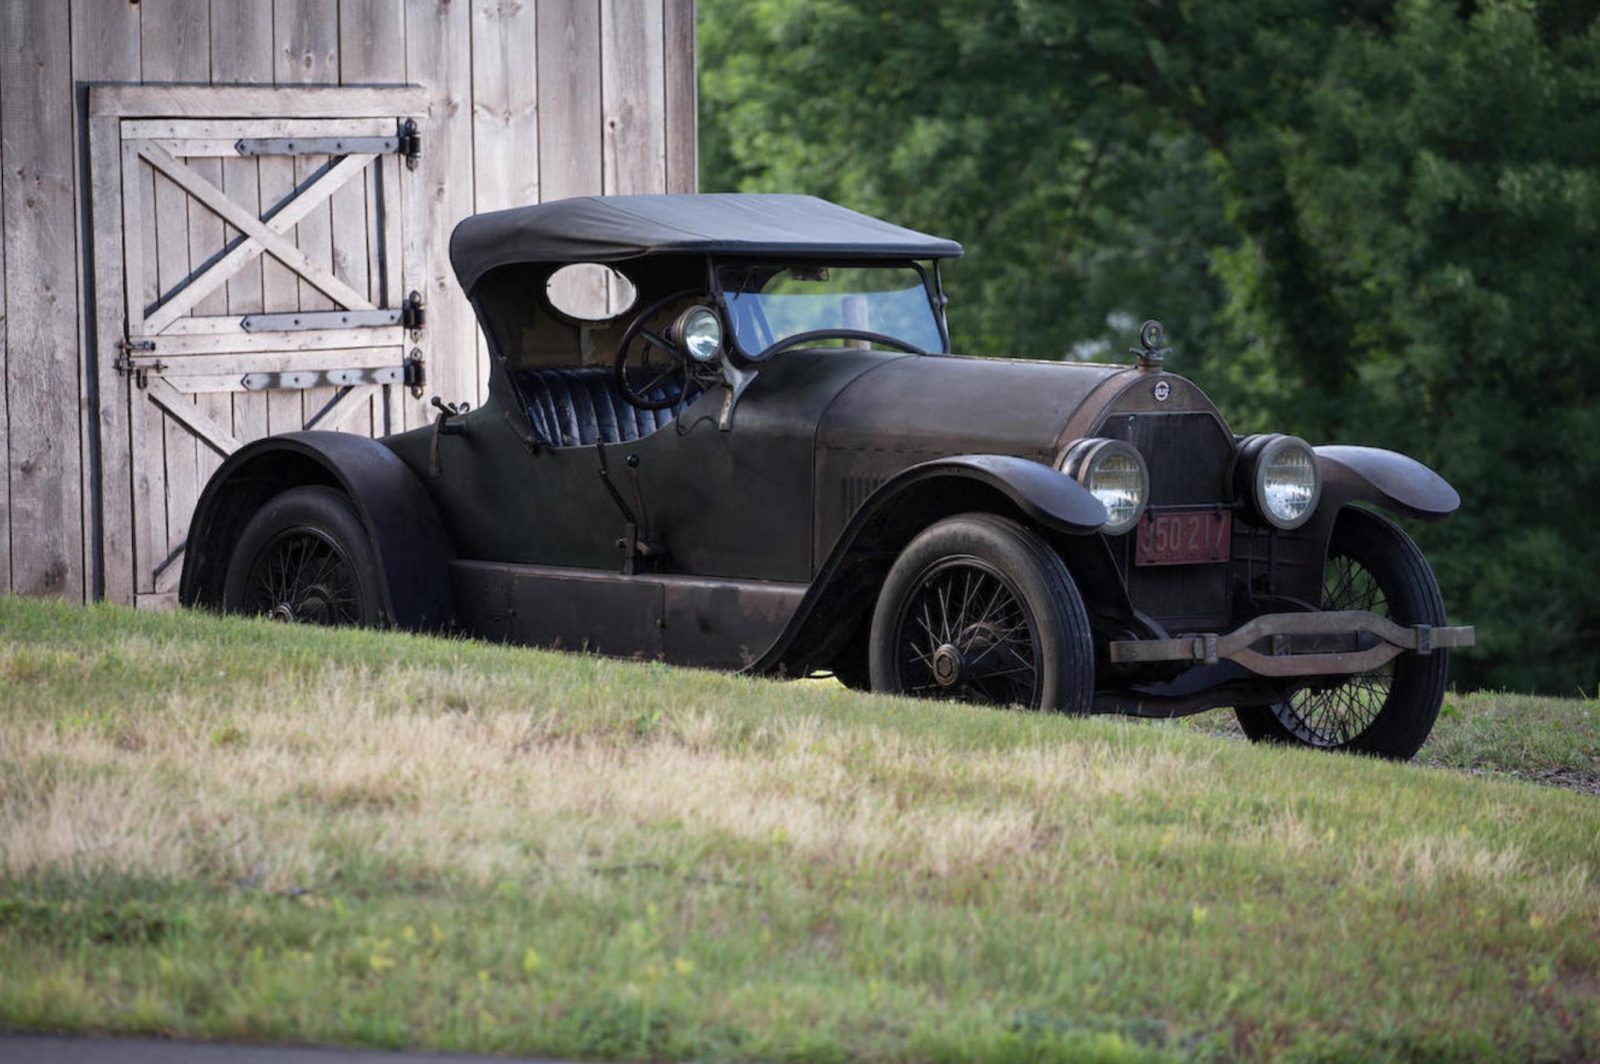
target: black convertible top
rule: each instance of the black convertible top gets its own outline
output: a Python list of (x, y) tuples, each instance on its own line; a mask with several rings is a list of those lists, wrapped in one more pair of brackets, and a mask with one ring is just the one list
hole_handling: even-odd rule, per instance
[(463, 289), (469, 292), (487, 272), (505, 265), (619, 261), (648, 255), (676, 253), (821, 256), (840, 259), (926, 259), (960, 257), (961, 244), (897, 226), (809, 195), (717, 193), (578, 197), (473, 216), (462, 221), (452, 233), (449, 255)]

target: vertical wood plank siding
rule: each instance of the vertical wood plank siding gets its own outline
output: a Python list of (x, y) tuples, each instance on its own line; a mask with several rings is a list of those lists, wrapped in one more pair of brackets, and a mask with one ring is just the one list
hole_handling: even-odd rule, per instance
[(667, 191), (671, 193), (691, 193), (698, 189), (697, 78), (694, 0), (665, 0), (664, 24), (665, 72), (665, 126)]
[[(603, 193), (603, 80), (600, 49), (601, 21), (598, 2), (572, 2), (539, 4), (537, 11), (537, 87), (542, 106), (539, 121), (539, 164), (542, 198), (548, 200)], [(566, 306), (604, 307), (607, 296), (605, 282), (591, 278), (564, 285), (561, 297)]]
[[(604, 192), (692, 191), (696, 186), (693, 0), (140, 0), (5, 0), (0, 9), (0, 465), (0, 592), (168, 603), (178, 567), (138, 588), (133, 554), (170, 556), (218, 456), (149, 402), (129, 403), (129, 383), (110, 364), (127, 305), (144, 306), (158, 297), (152, 283), (186, 275), (238, 234), (148, 167), (103, 165), (121, 157), (117, 118), (87, 118), (84, 86), (96, 82), (294, 85), (421, 84), (431, 101), (417, 202), (379, 216), (401, 187), (392, 157), (337, 194), (296, 233), (300, 248), (358, 291), (379, 297), (366, 246), (380, 232), (428, 267), (416, 284), (428, 302), (428, 395), (482, 402), (486, 371), (481, 336), (448, 267), (448, 235), (462, 216), (537, 200)], [(240, 440), (295, 428), (330, 395), (240, 391), (185, 397)], [(258, 211), (292, 194), (325, 160), (205, 158), (189, 163), (233, 200)], [(197, 314), (231, 316), (265, 309), (329, 305), (323, 295), (265, 256), (201, 301)], [(380, 395), (344, 422), (346, 429), (372, 434), (426, 423), (426, 406), (395, 389), (387, 410)], [(146, 290), (125, 292), (119, 278), (125, 230), (130, 254), (150, 263)], [(136, 499), (149, 499), (140, 529), (133, 528)]]
[[(530, 75), (537, 51), (537, 19), (533, 0), (474, 0), (472, 8), (472, 138), (476, 212), (492, 211), (537, 201), (540, 197), (538, 105), (538, 80)], [(487, 346), (480, 330), (477, 336), (479, 392), (486, 388)]]
[[(11, 588), (10, 511), (9, 478), (9, 427), (6, 402), (0, 394), (0, 461), (7, 474), (0, 477), (0, 590)], [(6, 294), (6, 182), (3, 176), (5, 168), (0, 164), (0, 383), (7, 379), (8, 358)], [(0, 76), (0, 162), (4, 162), (6, 93), (4, 79)], [(11, 21), (14, 16), (8, 11), (0, 12), (0, 34), (10, 34), (16, 30)], [(5, 46), (0, 42), (0, 74), (4, 73)]]
[(73, 130), (74, 119), (68, 6), (58, 2), (10, 3), (0, 6), (0, 127), (0, 171), (4, 181), (7, 355), (5, 376), (11, 587), (22, 593), (80, 598), (85, 596), (80, 422), (79, 300)]
[(602, 145), (604, 189), (609, 194), (662, 193), (666, 191), (664, 35), (662, 0), (601, 0), (602, 39), (601, 46), (603, 127)]

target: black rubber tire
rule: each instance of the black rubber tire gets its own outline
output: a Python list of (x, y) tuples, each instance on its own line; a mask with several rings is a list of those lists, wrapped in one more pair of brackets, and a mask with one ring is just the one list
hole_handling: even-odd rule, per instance
[[(226, 613), (275, 616), (281, 620), (349, 626), (379, 626), (382, 622), (381, 571), (362, 522), (349, 499), (335, 488), (303, 485), (270, 498), (247, 523), (234, 547), (224, 579), (222, 606)], [(296, 538), (326, 549), (315, 587), (335, 585), (349, 589), (336, 613), (306, 609), (300, 616), (293, 610), (274, 611), (261, 597), (259, 584), (252, 579), (268, 551), (279, 549)], [(318, 601), (313, 591), (301, 598), (301, 606)]]
[[(1094, 647), (1088, 618), (1074, 580), (1060, 557), (1040, 536), (1013, 520), (986, 513), (969, 513), (946, 518), (925, 529), (906, 546), (886, 576), (872, 619), (869, 649), (870, 675), (874, 692), (918, 694), (902, 680), (902, 629), (913, 598), (941, 574), (967, 570), (986, 575), (1008, 590), (1029, 628), (1034, 653), (1031, 699), (1014, 701), (1029, 708), (1083, 714), (1092, 710), (1094, 690)], [(921, 696), (985, 701), (963, 695), (955, 686)]]
[[(1359, 732), (1339, 742), (1318, 741), (1314, 731), (1295, 711), (1310, 695), (1303, 692), (1282, 703), (1235, 708), (1241, 728), (1253, 740), (1346, 751), (1405, 761), (1414, 756), (1431, 732), (1447, 689), (1448, 650), (1437, 650), (1427, 655), (1403, 653), (1392, 662), (1392, 677), (1380, 710)], [(1342, 557), (1370, 573), (1386, 602), (1389, 617), (1401, 625), (1423, 624), (1442, 626), (1445, 622), (1445, 609), (1439, 587), (1424, 554), (1399, 525), (1372, 511), (1346, 506), (1336, 518), (1329, 549), (1329, 566)]]

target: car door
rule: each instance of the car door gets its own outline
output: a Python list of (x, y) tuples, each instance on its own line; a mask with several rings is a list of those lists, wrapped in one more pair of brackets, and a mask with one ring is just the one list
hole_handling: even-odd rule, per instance
[[(626, 499), (634, 499), (635, 484), (650, 536), (665, 551), (661, 567), (674, 572), (749, 580), (809, 582), (820, 560), (811, 555), (816, 486), (814, 480), (816, 426), (827, 407), (849, 382), (897, 354), (847, 348), (787, 351), (766, 363), (735, 409), (729, 431), (718, 428), (725, 392), (721, 387), (699, 398), (664, 428), (639, 441), (607, 445), (607, 463)], [(612, 525), (620, 536), (620, 514)]]

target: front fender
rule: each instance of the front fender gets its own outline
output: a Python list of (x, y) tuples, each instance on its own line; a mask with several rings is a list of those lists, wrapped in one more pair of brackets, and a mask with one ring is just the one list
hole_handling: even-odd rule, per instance
[(970, 511), (1009, 513), (1045, 531), (1086, 537), (1103, 526), (1107, 518), (1103, 504), (1073, 479), (1037, 461), (1007, 455), (971, 454), (934, 459), (905, 469), (877, 488), (855, 512), (828, 551), (802, 601), (778, 638), (746, 672), (802, 675), (819, 662), (825, 662), (843, 640), (853, 635), (871, 609), (888, 562), (919, 532), (939, 519)]
[(1353, 446), (1322, 446), (1314, 449), (1321, 466), (1325, 494), (1345, 501), (1360, 500), (1410, 516), (1436, 520), (1445, 518), (1459, 508), (1461, 497), (1445, 479), (1421, 463), (1403, 454), (1381, 449)]
[(449, 623), (453, 612), (448, 569), (455, 552), (432, 501), (413, 471), (381, 442), (352, 434), (310, 431), (267, 437), (243, 446), (220, 466), (203, 491), (191, 522), (179, 591), (180, 603), (220, 607), (223, 581), (234, 542), (251, 516), (269, 497), (299, 485), (322, 484), (340, 488), (355, 506), (383, 573), (382, 608), (389, 623), (402, 628), (431, 629)]
[(880, 510), (938, 479), (973, 482), (1004, 495), (1028, 520), (1054, 530), (1076, 534), (1092, 533), (1105, 524), (1108, 515), (1102, 503), (1080, 484), (1054, 468), (1032, 460), (1008, 455), (962, 454), (929, 461), (905, 469), (877, 489), (854, 516), (841, 541), (849, 539), (851, 530)]

